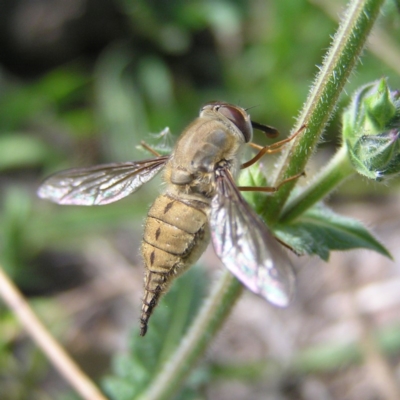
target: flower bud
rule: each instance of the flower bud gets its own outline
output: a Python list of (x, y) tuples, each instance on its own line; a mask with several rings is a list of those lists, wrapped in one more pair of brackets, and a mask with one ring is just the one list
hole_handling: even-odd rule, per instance
[(380, 80), (364, 86), (356, 92), (349, 107), (343, 114), (343, 138), (351, 161), (357, 172), (371, 179), (380, 181), (400, 172), (400, 91), (390, 91), (384, 78)]

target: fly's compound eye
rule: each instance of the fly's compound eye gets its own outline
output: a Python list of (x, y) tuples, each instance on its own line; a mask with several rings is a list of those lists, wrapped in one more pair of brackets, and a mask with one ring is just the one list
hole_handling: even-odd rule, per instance
[(217, 111), (223, 115), (236, 125), (243, 135), (246, 143), (250, 142), (252, 138), (253, 131), (249, 115), (242, 109), (238, 107), (231, 105), (221, 104), (223, 105), (218, 105), (214, 106), (214, 110)]

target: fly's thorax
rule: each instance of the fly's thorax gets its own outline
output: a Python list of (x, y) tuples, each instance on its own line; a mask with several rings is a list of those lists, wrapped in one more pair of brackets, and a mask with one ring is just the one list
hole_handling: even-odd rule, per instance
[(209, 204), (194, 200), (182, 200), (167, 194), (163, 194), (158, 197), (149, 210), (145, 225), (143, 241), (141, 250), (145, 265), (145, 291), (142, 308), (142, 329), (143, 335), (147, 328), (147, 322), (161, 295), (166, 292), (172, 280), (178, 275), (195, 263), (207, 247), (210, 237), (208, 220)]
[(169, 175), (170, 182), (177, 185), (193, 185), (196, 181), (201, 183), (212, 182), (212, 175), (216, 166), (220, 161), (225, 160), (231, 164), (232, 170), (236, 170), (239, 164), (239, 153), (245, 143), (244, 137), (235, 125), (216, 117), (206, 116), (197, 119), (186, 129), (178, 141), (174, 149), (173, 153), (167, 166), (170, 170)]
[(164, 171), (164, 180), (167, 186), (166, 193), (175, 198), (179, 198), (185, 201), (185, 202), (198, 201), (209, 204), (216, 193), (215, 179), (214, 172), (210, 173), (199, 173), (189, 175), (190, 181), (184, 184), (175, 184), (177, 178), (189, 177), (185, 170), (181, 173), (171, 167), (171, 164), (167, 164)]

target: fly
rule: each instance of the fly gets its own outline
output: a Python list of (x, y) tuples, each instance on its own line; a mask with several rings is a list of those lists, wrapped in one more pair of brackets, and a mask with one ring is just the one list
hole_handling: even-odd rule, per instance
[[(166, 292), (173, 279), (194, 264), (203, 252), (211, 239), (216, 253), (226, 267), (251, 291), (260, 295), (273, 304), (282, 307), (287, 306), (293, 293), (294, 273), (287, 256), (265, 225), (240, 194), (240, 190), (260, 190), (272, 192), (278, 188), (237, 188), (235, 180), (241, 168), (246, 168), (260, 159), (264, 154), (279, 151), (294, 135), (271, 146), (262, 147), (252, 143), (253, 129), (259, 129), (274, 138), (278, 133), (275, 128), (251, 121), (249, 114), (241, 107), (222, 102), (211, 102), (202, 107), (199, 116), (183, 132), (169, 156), (163, 156), (150, 149), (156, 157), (142, 161), (107, 164), (87, 168), (66, 170), (52, 175), (43, 182), (38, 191), (40, 197), (64, 205), (83, 205), (88, 206), (108, 204), (119, 200), (134, 192), (164, 169), (165, 189), (151, 206), (146, 220), (141, 251), (145, 266), (144, 291), (141, 318), (141, 336), (146, 334), (149, 319), (162, 294)], [(258, 150), (258, 154), (245, 164), (240, 164), (241, 152), (247, 143)], [(300, 174), (288, 179), (296, 179)]]

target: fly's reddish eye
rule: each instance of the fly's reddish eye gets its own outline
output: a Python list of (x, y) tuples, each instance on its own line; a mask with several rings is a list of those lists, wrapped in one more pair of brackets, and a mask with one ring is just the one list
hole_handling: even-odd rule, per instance
[(216, 105), (214, 109), (223, 115), (236, 125), (242, 133), (244, 137), (246, 143), (252, 139), (252, 128), (249, 116), (247, 114), (244, 110), (235, 106), (223, 104), (219, 105)]

